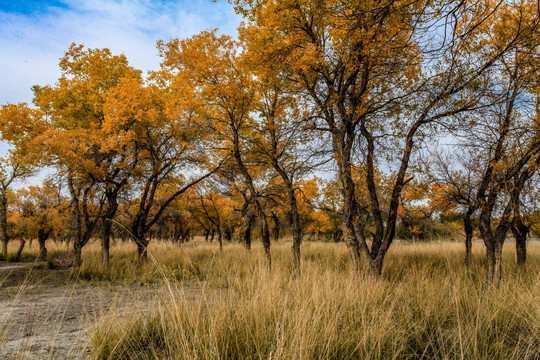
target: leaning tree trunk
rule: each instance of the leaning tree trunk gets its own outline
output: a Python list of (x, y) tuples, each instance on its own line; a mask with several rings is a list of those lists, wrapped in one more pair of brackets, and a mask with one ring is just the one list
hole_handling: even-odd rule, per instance
[(23, 238), (20, 239), (20, 244), (18, 249), (16, 257), (16, 261), (20, 261), (22, 253), (23, 250), (26, 243), (26, 240)]

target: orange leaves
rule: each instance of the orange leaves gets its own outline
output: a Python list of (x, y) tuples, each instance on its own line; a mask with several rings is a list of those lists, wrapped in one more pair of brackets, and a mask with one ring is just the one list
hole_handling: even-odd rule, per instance
[(42, 132), (46, 129), (47, 124), (43, 117), (43, 114), (38, 110), (30, 108), (27, 104), (21, 104), (7, 104), (0, 107), (0, 127), (2, 140), (9, 142), (15, 145), (22, 145), (23, 142), (28, 142), (34, 137)]
[(429, 191), (429, 205), (434, 212), (447, 213), (451, 213), (456, 211), (458, 206), (457, 202), (452, 197), (452, 192), (456, 191), (452, 185), (440, 183), (435, 183), (430, 186)]
[(30, 186), (26, 188), (19, 189), (14, 195), (12, 202), (14, 209), (12, 220), (16, 224), (18, 229), (21, 233), (20, 236), (25, 237), (37, 237), (38, 230), (51, 229), (57, 232), (64, 230), (66, 223), (66, 210), (68, 206), (66, 199), (61, 195), (59, 187), (55, 185), (50, 181), (46, 180), (42, 186)]
[(41, 144), (37, 140), (41, 134), (45, 132), (48, 126), (46, 119), (39, 110), (29, 108), (26, 104), (8, 104), (0, 107), (0, 127), (1, 139), (6, 142), (10, 147), (7, 154), (0, 161), (0, 182), (3, 188), (2, 191), (5, 192), (12, 182), (30, 176), (35, 168), (44, 162), (47, 158), (43, 155)]
[(47, 143), (49, 152), (53, 155), (59, 166), (84, 177), (88, 176), (98, 179), (105, 177), (113, 163), (116, 168), (126, 167), (124, 162), (130, 163), (130, 143), (134, 142), (133, 126), (138, 119), (142, 100), (134, 96), (139, 94), (143, 85), (140, 71), (130, 66), (123, 55), (115, 56), (107, 49), (86, 49), (81, 45), (72, 44), (59, 63), (63, 74), (56, 85), (44, 87), (35, 87), (36, 103), (50, 120), (52, 129), (48, 131), (43, 141)]

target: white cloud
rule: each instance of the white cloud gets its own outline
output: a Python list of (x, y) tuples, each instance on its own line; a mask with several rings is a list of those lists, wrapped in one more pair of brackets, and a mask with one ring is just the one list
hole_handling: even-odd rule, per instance
[(64, 7), (49, 7), (47, 11), (27, 15), (15, 13), (0, 12), (0, 104), (11, 102), (30, 102), (32, 97), (31, 86), (35, 84), (44, 85), (54, 83), (59, 75), (58, 60), (72, 42), (82, 43), (91, 48), (108, 47), (115, 53), (124, 53), (135, 67), (143, 70), (158, 69), (159, 60), (155, 46), (156, 40), (190, 36), (202, 30), (210, 28), (220, 28), (223, 32), (233, 35), (240, 20), (226, 0), (216, 2), (192, 0), (178, 1), (160, 1), (140, 0), (136, 1), (116, 0), (91, 0), (85, 1), (63, 0)]

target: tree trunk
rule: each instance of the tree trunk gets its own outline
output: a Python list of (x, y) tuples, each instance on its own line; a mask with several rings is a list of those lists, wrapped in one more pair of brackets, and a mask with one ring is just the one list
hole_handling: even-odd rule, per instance
[(527, 252), (526, 247), (526, 241), (527, 235), (529, 231), (529, 227), (523, 223), (521, 217), (514, 219), (511, 229), (515, 239), (516, 247), (516, 253), (517, 267), (520, 268), (525, 264)]
[(493, 278), (492, 276), (493, 283), (492, 283), (494, 287), (499, 287), (500, 283), (502, 279), (502, 252), (503, 244), (501, 243), (496, 245), (494, 254), (493, 259), (494, 257), (493, 270)]
[(526, 236), (518, 236), (520, 237), (516, 237), (516, 255), (517, 267), (520, 268), (524, 266), (526, 261), (527, 250), (526, 249)]
[(117, 197), (117, 191), (112, 191), (107, 193), (107, 198), (108, 206), (102, 220), (101, 253), (101, 264), (106, 267), (110, 266), (109, 265), (110, 253), (110, 241), (112, 230), (112, 224), (118, 208)]
[(243, 238), (244, 245), (247, 250), (251, 250), (252, 236), (252, 227), (255, 219), (255, 215), (249, 214), (245, 217), (244, 221)]
[(16, 259), (17, 261), (21, 261), (20, 260), (26, 241), (25, 239), (21, 238), (20, 240), (20, 244), (17, 252)]
[(274, 213), (271, 214), (273, 223), (272, 234), (274, 242), (276, 242), (279, 240), (280, 236), (280, 220), (278, 216)]
[(138, 263), (141, 264), (146, 264), (148, 261), (148, 250), (147, 252), (148, 246), (148, 241), (145, 239), (140, 239), (135, 243), (137, 244), (138, 256)]
[(48, 237), (48, 233), (45, 231), (40, 229), (38, 232), (39, 255), (38, 260), (39, 261), (46, 261), (47, 259), (47, 254), (48, 252), (46, 247), (45, 244)]
[(469, 209), (465, 215), (464, 221), (465, 243), (465, 258), (464, 263), (467, 268), (469, 268), (470, 264), (471, 254), (472, 250), (472, 246), (473, 230), (472, 221), (471, 216), (472, 218), (472, 213)]
[(491, 245), (486, 244), (486, 272), (485, 285), (491, 285), (493, 282), (495, 263), (495, 254), (494, 247)]
[(487, 261), (486, 272), (485, 285), (488, 286), (498, 287), (502, 279), (502, 253), (503, 245), (504, 241), (500, 241), (495, 237), (493, 243), (486, 243), (486, 255)]
[(5, 191), (2, 191), (0, 195), (0, 238), (2, 249), (0, 260), (7, 260), (8, 248), (8, 244), (7, 221), (7, 201)]
[(233, 230), (228, 227), (225, 230), (225, 240), (230, 243), (231, 241), (232, 243), (232, 236)]
[[(343, 237), (348, 249), (349, 255), (353, 270), (359, 274), (361, 271), (361, 250), (357, 235), (354, 228), (357, 207), (355, 191), (355, 184), (352, 177), (351, 158), (352, 138), (347, 137), (347, 140), (333, 134), (333, 146), (338, 166), (338, 177), (343, 200), (343, 213), (341, 222), (341, 226)], [(352, 129), (348, 128), (343, 130), (351, 136)], [(368, 253), (364, 251), (364, 256), (369, 257)]]
[(74, 257), (72, 266), (75, 268), (80, 268), (82, 264), (82, 246), (76, 241), (73, 248)]
[(359, 274), (361, 271), (361, 254), (359, 245), (352, 224), (346, 221), (342, 226), (343, 236), (349, 253), (349, 257), (351, 261), (352, 267), (355, 272)]
[(383, 261), (384, 257), (380, 256), (379, 256), (374, 259), (369, 260), (369, 272), (372, 276), (379, 277), (381, 276), (382, 272), (383, 265)]
[(147, 237), (147, 232), (143, 225), (139, 225), (142, 223), (141, 222), (133, 223), (131, 227), (131, 234), (135, 242), (137, 247), (138, 261), (139, 264), (143, 264), (147, 263), (148, 259), (148, 246), (150, 241)]
[(261, 237), (265, 258), (265, 264), (268, 270), (271, 270), (271, 258), (270, 245), (271, 247), (270, 240), (270, 235), (267, 218), (265, 213), (261, 210), (258, 211), (259, 215), (259, 219), (261, 220)]
[(302, 237), (300, 225), (300, 221), (298, 211), (297, 203), (295, 195), (294, 189), (291, 185), (289, 188), (289, 200), (290, 212), (292, 223), (292, 228), (293, 242), (292, 246), (293, 266), (294, 273), (300, 276), (301, 272), (301, 247)]
[(101, 247), (101, 264), (106, 267), (110, 266), (109, 265), (110, 253), (110, 241), (111, 227), (111, 223), (108, 219), (104, 219), (102, 226)]

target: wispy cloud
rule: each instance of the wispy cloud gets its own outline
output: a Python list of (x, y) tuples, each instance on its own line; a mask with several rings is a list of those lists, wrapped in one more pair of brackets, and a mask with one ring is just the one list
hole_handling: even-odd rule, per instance
[(42, 3), (39, 7), (29, 7), (5, 8), (0, 5), (0, 73), (0, 103), (30, 101), (32, 95), (29, 87), (35, 84), (53, 84), (59, 75), (58, 60), (72, 42), (82, 43), (89, 47), (108, 47), (115, 53), (124, 53), (135, 67), (143, 70), (156, 69), (159, 63), (155, 46), (156, 40), (177, 37), (187, 37), (207, 28), (220, 28), (223, 32), (233, 35), (240, 19), (234, 12), (232, 6), (225, 0), (214, 2), (207, 0), (161, 1), (140, 0), (136, 1), (118, 0), (63, 0)]

